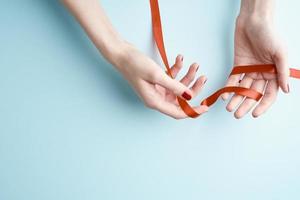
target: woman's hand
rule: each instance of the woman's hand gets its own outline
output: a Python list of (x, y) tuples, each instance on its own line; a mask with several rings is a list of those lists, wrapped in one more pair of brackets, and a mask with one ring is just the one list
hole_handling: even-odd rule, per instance
[[(252, 113), (253, 117), (257, 117), (264, 113), (274, 102), (276, 99), (278, 91), (278, 85), (285, 93), (289, 93), (289, 86), (288, 82), (289, 70), (287, 62), (287, 54), (284, 47), (274, 30), (272, 22), (271, 12), (268, 12), (272, 0), (260, 0), (264, 2), (259, 6), (259, 1), (245, 0), (242, 3), (241, 13), (236, 22), (235, 39), (234, 65), (263, 64), (275, 63), (278, 73), (277, 75), (268, 73), (252, 73), (241, 75), (234, 75), (230, 76), (227, 82), (226, 86), (238, 86), (255, 89), (259, 92), (264, 93), (262, 100), (258, 103), (254, 100), (238, 95), (234, 95), (229, 102), (226, 109), (230, 112), (235, 111), (235, 117), (240, 118), (247, 114), (254, 106), (255, 108)], [(222, 99), (227, 99), (230, 94), (224, 94)], [(257, 11), (255, 10), (257, 6), (264, 12)], [(266, 5), (265, 9), (261, 8)], [(245, 8), (246, 5), (249, 8)]]
[[(125, 55), (115, 62), (117, 68), (128, 82), (130, 83), (147, 107), (157, 110), (173, 118), (178, 119), (188, 118), (179, 106), (175, 96), (179, 96), (187, 100), (189, 100), (197, 95), (201, 90), (206, 81), (205, 76), (200, 76), (190, 88), (188, 88), (195, 78), (196, 73), (199, 67), (199, 65), (195, 63), (191, 65), (186, 75), (179, 81), (173, 79), (168, 76), (165, 71), (151, 59), (139, 51), (134, 47), (128, 44), (123, 51)], [(171, 69), (172, 75), (175, 78), (183, 66), (183, 56), (178, 55), (174, 64)], [(194, 108), (200, 115), (208, 110), (208, 106), (198, 106)]]
[[(98, 0), (87, 0), (83, 1), (69, 0), (62, 0), (65, 5), (71, 12), (79, 22), (95, 45), (106, 59), (116, 67), (121, 72), (124, 77), (132, 86), (140, 97), (148, 107), (155, 109), (167, 115), (176, 119), (187, 118), (186, 114), (182, 111), (177, 102), (176, 96), (179, 96), (187, 100), (189, 100), (198, 94), (206, 80), (207, 79), (203, 76), (197, 79), (190, 89), (188, 87), (194, 79), (198, 66), (197, 64), (193, 64), (186, 75), (182, 79), (180, 82), (169, 77), (153, 60), (146, 56), (124, 40), (117, 32), (112, 25), (101, 6)], [(183, 59), (182, 56), (178, 56), (176, 62), (172, 68), (172, 75), (175, 77), (182, 67), (183, 63)], [(208, 110), (208, 106), (198, 106), (193, 108), (200, 114)]]

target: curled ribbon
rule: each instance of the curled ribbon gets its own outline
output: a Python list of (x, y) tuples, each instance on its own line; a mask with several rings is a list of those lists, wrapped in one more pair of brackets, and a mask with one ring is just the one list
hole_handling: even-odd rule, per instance
[[(163, 38), (163, 34), (160, 13), (159, 7), (158, 0), (150, 0), (151, 13), (152, 19), (152, 26), (154, 38), (161, 57), (165, 66), (167, 70), (167, 74), (172, 78), (173, 78), (167, 57)], [(252, 89), (248, 88), (233, 86), (228, 86), (230, 87), (225, 87), (218, 90), (214, 93), (208, 97), (204, 99), (201, 103), (201, 105), (205, 105), (209, 107), (214, 104), (223, 93), (233, 93), (253, 99), (259, 101), (263, 96), (263, 94)], [(263, 72), (272, 73), (276, 74), (276, 66), (273, 64), (262, 64), (258, 65), (252, 65), (238, 66), (234, 66), (230, 75), (249, 73), (256, 72)], [(193, 109), (189, 104), (189, 103), (180, 97), (177, 97), (177, 100), (181, 108), (185, 113), (188, 116), (192, 118), (196, 118), (201, 115)], [(300, 70), (290, 68), (290, 77), (296, 78), (300, 79)]]

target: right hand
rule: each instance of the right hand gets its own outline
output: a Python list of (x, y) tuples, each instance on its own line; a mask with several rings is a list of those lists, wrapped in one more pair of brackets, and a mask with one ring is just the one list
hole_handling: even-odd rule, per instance
[[(191, 65), (186, 75), (179, 81), (173, 79), (166, 74), (158, 64), (148, 57), (146, 56), (134, 47), (130, 45), (126, 45), (126, 48), (121, 52), (125, 52), (117, 62), (116, 66), (117, 68), (131, 85), (147, 107), (154, 109), (171, 117), (177, 119), (182, 119), (188, 117), (180, 107), (175, 96), (179, 96), (187, 100), (189, 100), (197, 95), (201, 90), (206, 81), (206, 77), (201, 75), (189, 89), (188, 86), (193, 82), (196, 73), (199, 67), (199, 65), (195, 63)], [(174, 64), (171, 69), (174, 79), (183, 66), (183, 56), (178, 55)], [(208, 111), (208, 106), (199, 106), (194, 107), (195, 111), (201, 114)]]

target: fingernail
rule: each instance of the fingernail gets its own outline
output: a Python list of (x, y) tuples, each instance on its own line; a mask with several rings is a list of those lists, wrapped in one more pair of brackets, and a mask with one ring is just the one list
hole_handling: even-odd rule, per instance
[(190, 94), (189, 95), (186, 91), (181, 95), (184, 99), (188, 100), (192, 100), (190, 99), (192, 98)]
[(229, 94), (225, 93), (222, 95), (222, 99), (223, 101), (227, 101), (228, 97), (228, 95)]
[(208, 112), (209, 108), (208, 106), (205, 106), (204, 109), (205, 112)]

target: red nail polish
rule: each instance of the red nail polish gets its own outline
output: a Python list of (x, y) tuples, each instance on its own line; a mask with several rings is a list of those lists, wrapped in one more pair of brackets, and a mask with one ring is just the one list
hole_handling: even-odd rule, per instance
[(192, 96), (191, 98), (191, 95), (186, 92), (185, 92), (181, 95), (184, 99), (189, 100), (191, 100)]

